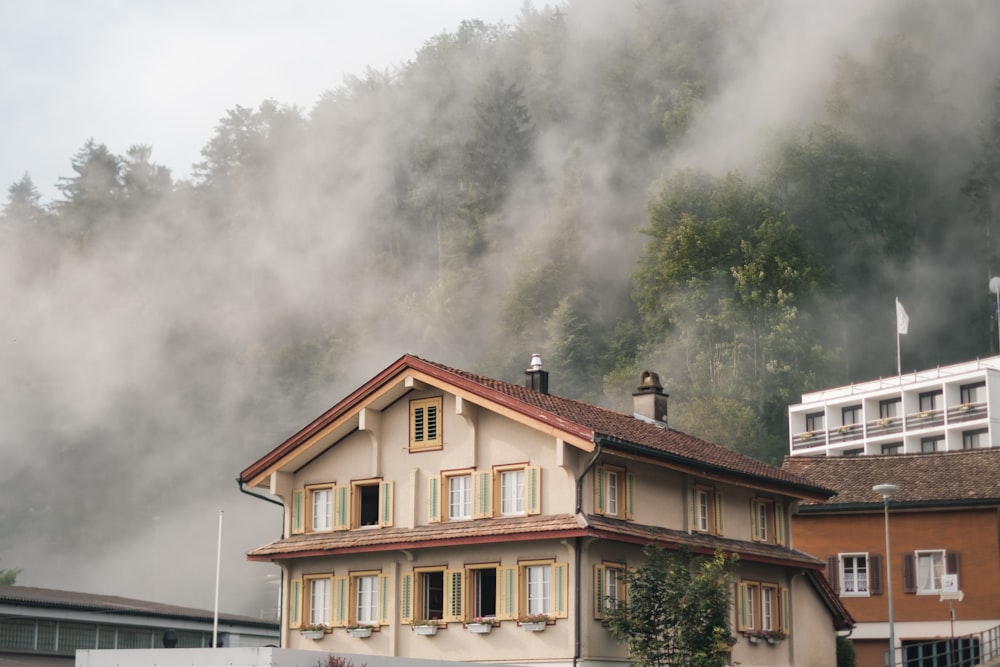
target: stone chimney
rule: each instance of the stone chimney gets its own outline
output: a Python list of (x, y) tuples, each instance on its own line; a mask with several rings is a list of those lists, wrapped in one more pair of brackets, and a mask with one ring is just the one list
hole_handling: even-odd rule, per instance
[(542, 370), (542, 363), (540, 354), (534, 353), (531, 357), (530, 368), (525, 371), (525, 387), (544, 394), (548, 394), (548, 380), (549, 372)]
[(668, 415), (667, 404), (668, 394), (663, 393), (663, 389), (657, 373), (647, 370), (642, 373), (640, 381), (636, 391), (633, 395), (634, 416), (657, 424), (666, 428)]

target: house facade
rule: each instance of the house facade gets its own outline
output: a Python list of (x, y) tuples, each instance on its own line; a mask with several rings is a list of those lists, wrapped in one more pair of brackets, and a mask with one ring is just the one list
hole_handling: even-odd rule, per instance
[(925, 453), (974, 449), (1000, 446), (1000, 433), (995, 425), (1000, 418), (1000, 355), (984, 359), (925, 370), (803, 394), (801, 403), (789, 406), (789, 453), (793, 456), (839, 456)]
[[(827, 561), (827, 577), (857, 624), (851, 636), (857, 652), (859, 667), (882, 667), (889, 644), (890, 580), (895, 664), (918, 665), (955, 664), (958, 658), (972, 658), (975, 665), (996, 649), (979, 634), (1000, 628), (1000, 448), (950, 452), (854, 457), (786, 457), (783, 468), (838, 492), (828, 500), (803, 500), (791, 518), (797, 547)], [(889, 550), (887, 555), (886, 499), (872, 487), (889, 483), (899, 488), (888, 499)]]
[[(485, 377), (405, 355), (239, 474), (244, 490), (285, 505), (283, 537), (248, 553), (251, 560), (276, 562), (283, 570), (282, 647), (430, 659), (603, 666), (627, 662), (626, 652), (602, 623), (605, 608), (626, 598), (628, 571), (641, 565), (645, 544), (710, 554), (720, 549), (741, 557), (733, 581), (731, 661), (747, 665), (834, 666), (836, 630), (850, 628), (852, 621), (822, 576), (824, 562), (792, 547), (788, 509), (794, 502), (825, 500), (832, 492), (799, 476), (668, 428), (665, 396), (655, 374), (646, 372), (635, 394), (635, 416), (548, 394), (548, 375), (535, 358), (521, 385)], [(752, 641), (765, 632), (788, 638), (771, 644)]]

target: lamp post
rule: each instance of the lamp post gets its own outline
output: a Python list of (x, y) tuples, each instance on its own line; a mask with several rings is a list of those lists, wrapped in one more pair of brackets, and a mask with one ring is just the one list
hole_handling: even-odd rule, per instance
[(873, 491), (883, 496), (886, 551), (886, 578), (888, 598), (889, 658), (889, 667), (895, 667), (895, 640), (893, 606), (892, 569), (892, 561), (890, 545), (889, 514), (889, 498), (898, 491), (898, 486), (886, 483), (873, 486)]

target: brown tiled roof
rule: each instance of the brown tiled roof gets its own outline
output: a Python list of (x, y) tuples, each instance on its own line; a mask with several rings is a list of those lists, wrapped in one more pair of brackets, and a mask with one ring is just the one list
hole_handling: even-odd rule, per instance
[(907, 504), (916, 505), (970, 503), (1000, 504), (1000, 449), (981, 449), (950, 452), (897, 455), (820, 457), (785, 457), (783, 469), (810, 479), (813, 483), (836, 490), (838, 494), (823, 503), (814, 503), (835, 509), (839, 506), (866, 504), (881, 506), (883, 501), (881, 495), (872, 490), (873, 485), (887, 483), (895, 484), (900, 488), (890, 499), (894, 505)]
[(311, 555), (326, 555), (443, 546), (591, 536), (643, 545), (653, 543), (676, 546), (683, 545), (701, 553), (712, 553), (718, 549), (732, 553), (738, 553), (747, 560), (795, 565), (801, 567), (823, 567), (824, 563), (804, 553), (778, 546), (698, 534), (591, 515), (581, 519), (572, 514), (499, 518), (477, 521), (436, 523), (409, 528), (390, 528), (302, 534), (279, 540), (250, 552), (249, 557), (254, 560), (268, 560)]
[[(92, 611), (124, 615), (210, 621), (214, 620), (214, 611), (204, 610), (116, 596), (86, 593), (17, 585), (1, 585), (0, 590), (0, 604), (7, 604), (31, 607), (80, 611)], [(249, 616), (219, 613), (220, 622), (269, 628), (277, 628), (276, 623)]]
[(738, 477), (753, 483), (774, 486), (795, 497), (827, 498), (832, 492), (798, 475), (676, 430), (659, 426), (635, 417), (567, 398), (538, 392), (523, 386), (456, 369), (409, 355), (404, 355), (304, 428), (243, 471), (238, 480), (248, 482), (265, 474), (284, 457), (292, 453), (327, 425), (360, 406), (368, 395), (397, 378), (408, 369), (418, 371), (565, 432), (613, 450), (625, 451), (713, 473)]

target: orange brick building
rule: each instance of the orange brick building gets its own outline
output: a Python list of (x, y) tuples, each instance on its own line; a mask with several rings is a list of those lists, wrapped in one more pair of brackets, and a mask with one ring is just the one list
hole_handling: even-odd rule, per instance
[[(827, 577), (858, 624), (851, 636), (857, 652), (859, 667), (884, 666), (889, 634), (888, 565), (891, 573), (896, 660), (920, 665), (923, 651), (933, 650), (922, 643), (978, 633), (1000, 626), (1000, 449), (987, 449), (940, 453), (852, 457), (786, 457), (784, 468), (839, 492), (827, 502), (805, 501), (792, 515), (795, 547), (827, 561)], [(899, 488), (889, 501), (890, 556), (886, 557), (886, 528), (883, 497), (871, 487), (888, 482)], [(942, 600), (942, 591), (954, 586), (961, 591), (962, 600)], [(963, 640), (961, 650), (978, 652), (975, 640)]]

